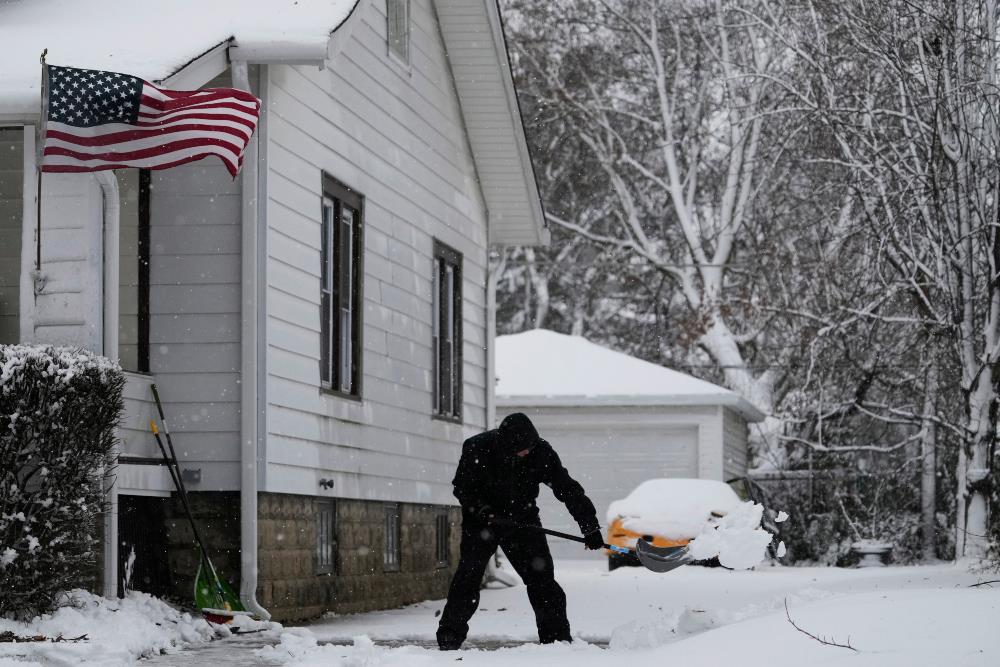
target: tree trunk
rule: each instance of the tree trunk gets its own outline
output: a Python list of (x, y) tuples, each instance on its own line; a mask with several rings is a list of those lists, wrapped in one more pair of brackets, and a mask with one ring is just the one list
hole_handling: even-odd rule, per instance
[(995, 399), (992, 387), (992, 370), (987, 366), (979, 376), (969, 398), (969, 430), (972, 434), (972, 440), (966, 453), (964, 446), (959, 459), (958, 512), (956, 548), (956, 558), (982, 559), (986, 555), (989, 545), (988, 534), (988, 500), (983, 486), (989, 475), (988, 457), (997, 427), (996, 420), (991, 410), (991, 405)]
[(921, 443), (921, 527), (923, 560), (936, 560), (936, 531), (936, 425), (932, 418), (935, 415), (938, 389), (938, 370), (936, 361), (932, 360), (927, 375), (923, 413), (924, 419)]

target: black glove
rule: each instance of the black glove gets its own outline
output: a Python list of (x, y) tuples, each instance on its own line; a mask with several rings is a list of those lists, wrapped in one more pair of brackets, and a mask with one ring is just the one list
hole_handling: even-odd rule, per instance
[(487, 505), (484, 505), (476, 509), (475, 513), (476, 517), (484, 524), (488, 526), (493, 526), (496, 522), (496, 517), (495, 512), (491, 506)]
[(589, 532), (584, 535), (585, 547), (589, 550), (598, 550), (604, 547), (604, 540), (600, 529), (596, 529)]

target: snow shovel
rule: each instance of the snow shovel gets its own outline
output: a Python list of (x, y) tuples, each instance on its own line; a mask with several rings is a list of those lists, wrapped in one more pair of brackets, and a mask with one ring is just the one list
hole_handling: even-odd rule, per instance
[[(657, 547), (642, 539), (637, 539), (635, 553), (642, 565), (653, 572), (662, 573), (668, 572), (692, 561), (690, 557), (686, 546)], [(585, 543), (585, 538), (537, 526), (512, 523), (507, 523), (513, 527), (533, 529), (549, 535), (578, 542)], [(629, 555), (633, 552), (627, 548), (605, 543), (604, 548), (622, 555)]]
[(687, 546), (656, 547), (640, 537), (636, 542), (635, 553), (642, 565), (653, 572), (665, 573), (693, 561), (691, 557)]
[(244, 608), (239, 598), (227, 583), (219, 577), (209, 557), (192, 512), (165, 416), (157, 389), (154, 383), (151, 387), (167, 443), (165, 448), (155, 421), (150, 420), (150, 426), (165, 461), (198, 545), (199, 559), (199, 566), (195, 576), (194, 599), (196, 605), (208, 621), (215, 623), (229, 623), (236, 615), (250, 615)]

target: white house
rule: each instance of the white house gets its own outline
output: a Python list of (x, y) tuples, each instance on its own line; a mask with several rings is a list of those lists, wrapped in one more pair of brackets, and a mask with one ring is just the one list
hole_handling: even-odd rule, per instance
[[(545, 244), (547, 235), (516, 98), (496, 0), (297, 0), (134, 3), (122, 0), (40, 1), (0, 6), (0, 343), (74, 343), (119, 359), (128, 372), (127, 403), (115, 496), (122, 521), (108, 520), (104, 590), (113, 592), (118, 581), (116, 548), (145, 548), (134, 583), (158, 590), (189, 586), (195, 555), (147, 424), (154, 414), (150, 384), (159, 387), (186, 479), (216, 560), (239, 586), (245, 605), (286, 619), (390, 606), (444, 594), (456, 556), (458, 516), (450, 483), (463, 439), (492, 422), (492, 311), (488, 256), (491, 244)], [(46, 47), (50, 64), (125, 72), (176, 90), (230, 85), (252, 91), (263, 101), (260, 125), (235, 182), (215, 159), (161, 171), (131, 169), (93, 174), (45, 174), (41, 184), (41, 270), (36, 272), (36, 210), (35, 129), (39, 121), (39, 54)]]
[[(583, 338), (544, 330), (535, 330), (496, 338), (497, 419), (511, 412), (524, 412), (533, 420), (543, 437), (552, 443), (571, 475), (583, 484), (602, 519), (610, 502), (624, 497), (643, 480), (664, 477), (700, 478), (725, 481), (746, 474), (748, 424), (764, 420), (764, 414), (735, 392), (696, 378), (592, 343)], [(544, 524), (555, 530), (579, 532), (565, 508), (544, 489), (538, 501)], [(579, 544), (550, 538), (553, 554), (582, 556)]]

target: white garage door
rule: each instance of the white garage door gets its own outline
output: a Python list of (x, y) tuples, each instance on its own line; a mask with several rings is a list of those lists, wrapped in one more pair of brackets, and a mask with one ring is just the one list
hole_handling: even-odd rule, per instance
[[(698, 477), (697, 427), (693, 427), (600, 430), (564, 428), (560, 429), (547, 428), (540, 434), (552, 444), (571, 476), (581, 483), (595, 506), (602, 529), (606, 530), (605, 516), (609, 503), (625, 496), (640, 483), (648, 479), (662, 477)], [(543, 526), (577, 535), (580, 531), (563, 504), (557, 501), (550, 490), (544, 486), (540, 488), (539, 504)], [(549, 543), (554, 556), (587, 557), (582, 545), (550, 536)]]

